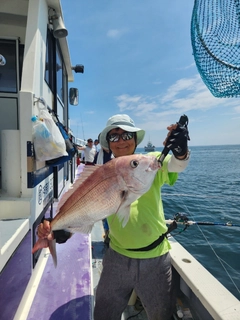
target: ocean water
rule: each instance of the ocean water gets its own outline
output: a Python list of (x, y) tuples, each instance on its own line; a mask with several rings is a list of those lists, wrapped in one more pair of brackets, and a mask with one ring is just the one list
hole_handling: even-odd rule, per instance
[[(185, 171), (179, 174), (179, 178), (175, 185), (171, 187), (165, 185), (162, 189), (162, 195), (165, 215), (166, 219), (172, 219), (176, 213), (181, 212), (187, 214), (188, 220), (199, 221), (207, 221), (224, 223), (231, 222), (240, 225), (240, 145), (225, 145), (221, 146), (205, 146), (191, 147), (191, 157), (189, 165)], [(180, 225), (173, 233), (175, 238), (200, 262), (231, 292), (240, 300), (240, 227), (216, 226), (202, 226), (194, 225), (188, 227), (185, 231), (181, 232), (184, 228)], [(139, 148), (135, 151), (139, 153), (144, 153), (144, 149)], [(156, 148), (160, 152), (163, 148)]]

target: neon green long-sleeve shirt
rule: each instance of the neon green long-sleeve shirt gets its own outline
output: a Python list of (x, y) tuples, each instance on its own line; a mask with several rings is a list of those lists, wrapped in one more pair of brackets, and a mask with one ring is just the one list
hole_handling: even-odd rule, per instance
[[(152, 185), (149, 190), (137, 200), (131, 204), (130, 211), (130, 217), (128, 222), (124, 228), (115, 214), (107, 218), (110, 231), (110, 247), (117, 252), (128, 257), (135, 258), (155, 258), (168, 252), (170, 248), (170, 245), (167, 239), (166, 239), (157, 247), (149, 251), (129, 251), (128, 248), (141, 248), (149, 245), (152, 243), (167, 231), (161, 197), (161, 188), (164, 184), (173, 185), (176, 181), (178, 177), (178, 173), (170, 173), (167, 169), (167, 164), (170, 156), (168, 155), (165, 159), (162, 166), (158, 171)], [(152, 152), (151, 155), (159, 156), (160, 152)]]

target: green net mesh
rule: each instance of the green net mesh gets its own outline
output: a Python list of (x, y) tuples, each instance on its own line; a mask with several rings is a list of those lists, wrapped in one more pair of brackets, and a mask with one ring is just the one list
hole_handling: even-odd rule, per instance
[(195, 0), (192, 16), (191, 27), (191, 37), (194, 57), (199, 72), (202, 79), (208, 88), (215, 97), (240, 97), (240, 0)]

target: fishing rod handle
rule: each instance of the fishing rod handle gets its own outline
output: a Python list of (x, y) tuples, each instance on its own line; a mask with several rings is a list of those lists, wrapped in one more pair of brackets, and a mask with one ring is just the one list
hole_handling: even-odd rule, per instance
[[(188, 118), (185, 114), (183, 115), (182, 115), (177, 123), (177, 128), (171, 132), (173, 133), (179, 131), (176, 129), (180, 128), (178, 127), (187, 126), (188, 122)], [(165, 145), (165, 146), (162, 151), (159, 160), (158, 160), (161, 165), (162, 165), (163, 162), (165, 158), (169, 152), (170, 150), (169, 146)]]
[(182, 225), (196, 225), (213, 226), (218, 226), (235, 227), (240, 227), (240, 224), (236, 224), (229, 222), (225, 223), (219, 222), (199, 221), (189, 221), (191, 220), (183, 221), (177, 221), (173, 219), (167, 219), (166, 218), (165, 223), (169, 225), (175, 221), (177, 224)]
[(197, 223), (193, 221), (188, 221), (190, 220), (186, 221), (177, 221), (173, 219), (173, 220), (171, 219), (167, 219), (169, 220), (165, 220), (166, 225), (167, 224), (170, 224), (174, 222), (174, 220), (177, 224), (182, 225), (193, 225), (197, 224)]

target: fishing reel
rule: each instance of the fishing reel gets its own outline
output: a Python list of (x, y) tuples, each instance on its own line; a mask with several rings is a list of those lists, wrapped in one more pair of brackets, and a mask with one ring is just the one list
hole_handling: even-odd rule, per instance
[[(169, 225), (168, 228), (167, 234), (171, 234), (170, 233), (174, 236), (181, 233), (186, 230), (189, 225), (188, 220), (189, 222), (189, 220), (186, 214), (180, 212), (175, 214), (172, 220), (166, 220), (166, 223)], [(174, 234), (172, 234), (172, 231), (178, 228), (178, 224), (184, 226), (184, 228), (178, 232)]]
[(179, 212), (175, 214), (173, 219), (176, 223), (177, 225), (178, 223), (184, 225), (184, 228), (178, 233), (181, 233), (186, 230), (189, 225), (188, 222), (189, 220), (186, 214), (184, 213)]
[(175, 214), (173, 219), (177, 222), (181, 223), (185, 223), (184, 224), (188, 222), (189, 219), (188, 218), (186, 214), (184, 213), (179, 212)]

